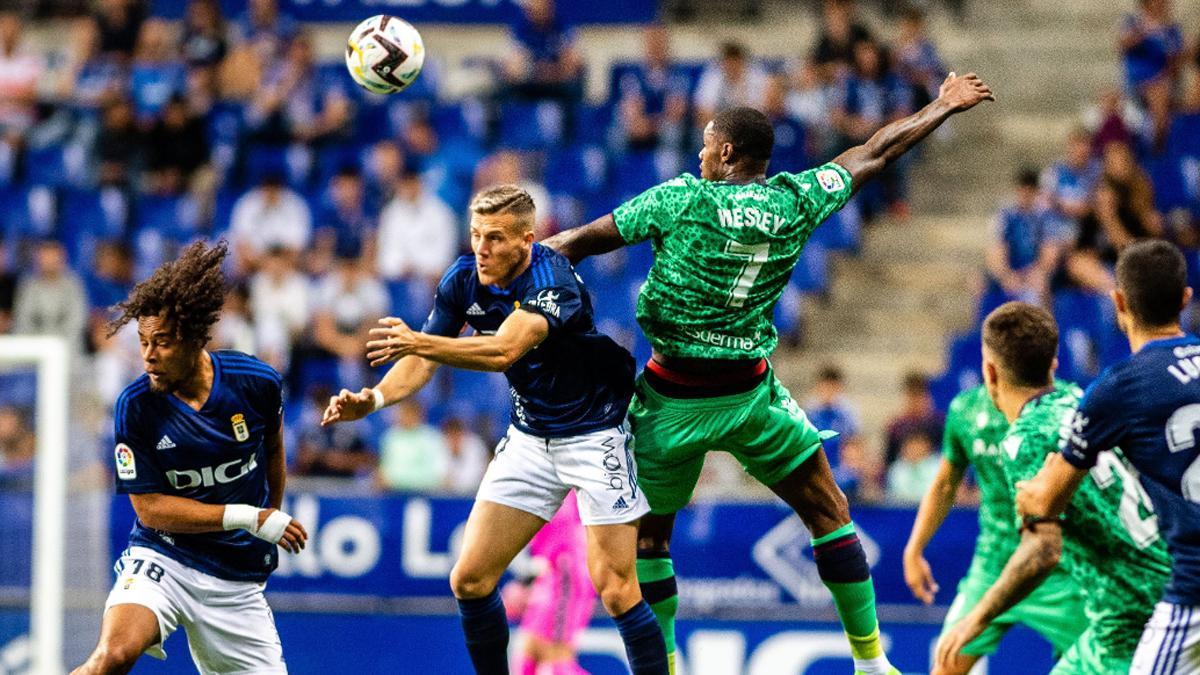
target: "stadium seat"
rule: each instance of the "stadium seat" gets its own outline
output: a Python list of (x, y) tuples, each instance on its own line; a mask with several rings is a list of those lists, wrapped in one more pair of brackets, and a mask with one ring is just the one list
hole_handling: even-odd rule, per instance
[(561, 104), (551, 101), (511, 101), (501, 105), (498, 141), (505, 146), (520, 150), (538, 150), (556, 146), (565, 138), (565, 113)]
[(0, 230), (7, 241), (28, 240), (52, 236), (57, 233), (59, 206), (56, 191), (49, 186), (43, 185), (31, 185), (24, 187), (17, 187), (6, 190), (4, 196), (4, 208), (0, 210)]
[(433, 288), (424, 280), (415, 280), (398, 279), (386, 281), (386, 285), (389, 295), (392, 315), (403, 320), (415, 329), (419, 329), (424, 323), (432, 307)]
[(553, 193), (563, 193), (584, 198), (593, 197), (603, 192), (607, 184), (609, 166), (606, 154), (601, 146), (593, 144), (573, 145), (548, 154), (544, 172), (546, 188)]
[(68, 184), (68, 174), (64, 157), (64, 146), (55, 144), (41, 147), (30, 147), (25, 150), (23, 162), (24, 169), (23, 174), (24, 181), (31, 184), (37, 184), (55, 187), (62, 187)]
[(945, 371), (931, 382), (930, 389), (938, 409), (943, 411), (947, 409), (952, 399), (961, 391), (975, 386), (981, 383), (982, 354), (981, 349), (981, 334), (975, 331), (956, 335), (950, 341), (947, 354), (947, 366)]
[(826, 249), (821, 243), (810, 241), (803, 249), (791, 278), (791, 286), (801, 293), (811, 293), (822, 294), (828, 291), (829, 286), (828, 263), (828, 254)]

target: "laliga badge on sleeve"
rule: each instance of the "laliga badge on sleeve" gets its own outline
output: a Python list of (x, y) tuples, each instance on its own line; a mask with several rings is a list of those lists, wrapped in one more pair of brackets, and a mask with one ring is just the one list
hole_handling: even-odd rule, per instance
[(134, 454), (131, 448), (127, 445), (123, 443), (119, 443), (115, 449), (115, 459), (117, 475), (119, 479), (126, 480), (132, 480), (137, 478), (137, 473)]
[(231, 419), (233, 432), (235, 437), (238, 442), (243, 442), (249, 439), (250, 435), (247, 424), (242, 413), (237, 413)]
[(839, 192), (845, 189), (845, 183), (840, 173), (833, 169), (824, 169), (816, 172), (816, 177), (819, 183), (824, 190), (829, 193)]

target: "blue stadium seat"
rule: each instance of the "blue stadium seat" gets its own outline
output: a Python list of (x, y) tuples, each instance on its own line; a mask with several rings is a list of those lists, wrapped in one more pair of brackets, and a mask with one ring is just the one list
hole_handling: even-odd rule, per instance
[(1058, 324), (1060, 335), (1059, 376), (1084, 385), (1096, 378), (1103, 369), (1128, 354), (1128, 344), (1116, 328), (1110, 302), (1100, 295), (1077, 290), (1068, 290), (1057, 293), (1053, 302), (1053, 313)]
[(29, 186), (9, 188), (4, 191), (3, 207), (0, 211), (0, 231), (8, 241), (27, 240), (53, 236), (57, 233), (59, 206), (56, 191), (48, 185), (30, 185)]
[(583, 104), (576, 107), (573, 123), (573, 137), (578, 143), (608, 145), (608, 135), (615, 113), (614, 103), (606, 102), (598, 105)]
[(424, 323), (432, 307), (432, 299), (434, 290), (429, 283), (423, 280), (415, 280), (397, 279), (387, 281), (386, 286), (389, 294), (391, 311), (392, 315), (400, 318), (415, 329), (419, 329)]
[(97, 241), (121, 240), (132, 232), (132, 218), (133, 206), (127, 193), (117, 188), (109, 187), (98, 190), (69, 189), (63, 192), (61, 200), (61, 234), (73, 264), (77, 267), (88, 267), (91, 263), (91, 254)]
[(538, 150), (555, 146), (564, 140), (566, 119), (565, 112), (561, 104), (553, 101), (512, 101), (502, 104), (500, 114), (499, 136), (498, 140), (502, 145), (521, 150)]
[(24, 179), (26, 183), (46, 185), (53, 187), (62, 187), (68, 184), (68, 174), (64, 157), (64, 147), (58, 144), (40, 147), (29, 147), (25, 150), (24, 163)]
[(602, 147), (594, 144), (570, 146), (548, 154), (544, 172), (546, 188), (553, 193), (565, 193), (572, 196), (585, 198), (597, 196), (604, 191), (607, 185), (609, 166), (607, 156)]

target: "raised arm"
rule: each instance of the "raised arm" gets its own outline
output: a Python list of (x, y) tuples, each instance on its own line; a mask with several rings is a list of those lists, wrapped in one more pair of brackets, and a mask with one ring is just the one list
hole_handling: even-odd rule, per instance
[(961, 77), (951, 72), (941, 86), (938, 98), (916, 113), (887, 125), (880, 129), (863, 144), (849, 149), (833, 160), (851, 174), (853, 191), (857, 192), (863, 184), (878, 175), (884, 168), (909, 150), (954, 114), (965, 111), (985, 100), (995, 100), (990, 88), (973, 72)]
[(416, 356), (411, 355), (400, 358), (375, 387), (362, 389), (357, 393), (343, 388), (338, 395), (332, 396), (322, 418), (321, 425), (326, 426), (342, 421), (351, 421), (363, 418), (379, 409), (392, 405), (417, 392), (431, 380), (438, 367), (438, 363)]
[(576, 264), (583, 259), (595, 255), (601, 255), (623, 247), (626, 243), (617, 228), (611, 212), (587, 224), (560, 232), (540, 242), (568, 258), (572, 264)]

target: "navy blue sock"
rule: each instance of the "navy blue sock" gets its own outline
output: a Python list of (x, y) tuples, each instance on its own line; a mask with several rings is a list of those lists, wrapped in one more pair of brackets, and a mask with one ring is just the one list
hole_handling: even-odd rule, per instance
[(466, 645), (477, 675), (508, 675), (507, 647), (509, 638), (509, 630), (504, 607), (498, 591), (494, 589), (488, 596), (476, 599), (457, 599)]
[(647, 602), (643, 600), (623, 614), (614, 618), (619, 632), (625, 646), (632, 674), (637, 675), (668, 675), (669, 669), (666, 648), (660, 627), (654, 613)]

